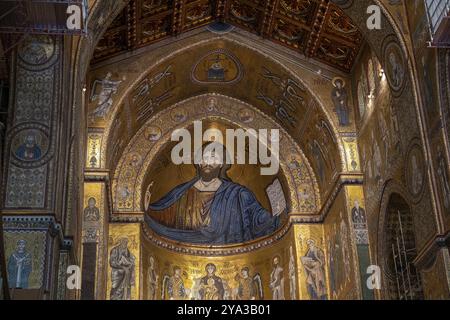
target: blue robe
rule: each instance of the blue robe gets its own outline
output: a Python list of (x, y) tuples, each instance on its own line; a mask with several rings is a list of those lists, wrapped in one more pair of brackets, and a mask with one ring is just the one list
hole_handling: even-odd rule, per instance
[[(157, 222), (147, 214), (146, 220), (151, 229), (160, 235), (181, 242), (216, 245), (246, 242), (273, 233), (278, 228), (279, 222), (279, 216), (275, 217), (260, 205), (251, 191), (240, 185), (227, 180), (222, 180), (222, 184), (214, 195), (210, 210), (210, 224), (198, 230), (182, 230), (168, 227)], [(176, 203), (198, 180), (198, 178), (178, 186), (172, 190), (160, 200), (150, 205), (148, 209), (154, 212), (164, 210)]]
[[(7, 265), (8, 273), (8, 280), (10, 288), (18, 288), (27, 289), (29, 286), (29, 277), (31, 273), (32, 269), (31, 254), (24, 252), (25, 253), (14, 252), (10, 257), (8, 261), (8, 267)], [(21, 263), (18, 261), (21, 260)]]
[(37, 160), (42, 157), (41, 156), (41, 149), (36, 145), (31, 148), (26, 147), (25, 145), (21, 145), (16, 151), (16, 156), (24, 160)]

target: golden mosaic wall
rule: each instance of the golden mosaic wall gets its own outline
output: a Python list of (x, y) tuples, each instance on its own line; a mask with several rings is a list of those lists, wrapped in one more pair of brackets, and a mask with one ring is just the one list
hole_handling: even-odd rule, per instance
[[(221, 257), (203, 257), (171, 252), (144, 241), (142, 258), (143, 268), (143, 299), (149, 299), (154, 287), (158, 288), (155, 299), (170, 299), (167, 284), (169, 278), (173, 276), (175, 267), (180, 267), (185, 288), (189, 293), (184, 299), (203, 299), (207, 300), (211, 298), (198, 292), (202, 286), (201, 279), (206, 276), (206, 265), (213, 263), (217, 269), (215, 273), (221, 280), (224, 287), (224, 293), (220, 296), (224, 299), (236, 300), (241, 297), (238, 291), (240, 281), (244, 282), (242, 278), (242, 268), (248, 268), (248, 274), (253, 280), (256, 292), (250, 295), (255, 299), (273, 299), (274, 295), (270, 287), (271, 273), (274, 269), (274, 259), (278, 257), (283, 276), (281, 280), (282, 290), (278, 292), (280, 299), (290, 299), (290, 286), (289, 271), (290, 247), (292, 243), (293, 232), (291, 231), (279, 242), (274, 245), (245, 254), (238, 254)], [(158, 276), (157, 286), (149, 284), (151, 271), (149, 267), (149, 259), (154, 259), (154, 269)]]
[[(140, 224), (120, 224), (112, 223), (110, 229), (108, 256), (107, 299), (114, 297), (120, 300), (136, 299), (155, 300), (213, 300), (217, 299), (234, 300), (291, 300), (328, 299), (330, 295), (328, 277), (328, 251), (323, 236), (323, 226), (319, 224), (315, 225), (293, 225), (281, 239), (267, 246), (242, 253), (236, 248), (231, 248), (231, 255), (208, 254), (208, 249), (197, 248), (197, 254), (180, 253), (156, 244), (141, 233)], [(128, 252), (124, 255), (132, 262), (127, 285), (118, 295), (113, 289), (113, 282), (119, 276), (113, 273), (111, 265), (115, 250), (124, 238), (128, 240), (127, 244)], [(208, 266), (213, 273), (208, 276)]]
[[(107, 267), (107, 286), (106, 297), (108, 300), (115, 296), (117, 298), (123, 298), (119, 300), (138, 300), (140, 296), (140, 280), (141, 274), (140, 269), (141, 254), (140, 247), (141, 243), (140, 224), (112, 224), (109, 226), (108, 249), (108, 261), (109, 263)], [(127, 239), (127, 263), (129, 266), (129, 274), (127, 274), (129, 284), (122, 288), (122, 284), (116, 284), (120, 288), (116, 292), (112, 291), (113, 285), (113, 278), (118, 276), (114, 274), (111, 265), (111, 254), (114, 249), (117, 249), (123, 239)], [(121, 288), (123, 292), (119, 292)]]
[(356, 249), (353, 239), (353, 228), (350, 215), (346, 204), (345, 189), (342, 189), (336, 198), (326, 218), (324, 225), (324, 229), (325, 239), (327, 246), (328, 269), (330, 285), (330, 294), (332, 299), (346, 299), (359, 298), (359, 294), (354, 290), (360, 286), (359, 274)]

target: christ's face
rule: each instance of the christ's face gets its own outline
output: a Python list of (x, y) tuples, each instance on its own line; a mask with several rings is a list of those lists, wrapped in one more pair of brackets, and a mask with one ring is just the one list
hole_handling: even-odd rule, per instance
[(248, 276), (248, 271), (245, 269), (241, 271), (242, 276), (243, 278), (247, 278)]
[(207, 181), (211, 180), (215, 178), (219, 177), (220, 171), (223, 165), (222, 157), (212, 150), (213, 151), (208, 151), (204, 153), (201, 163), (199, 164), (200, 170), (200, 174), (203, 179)]

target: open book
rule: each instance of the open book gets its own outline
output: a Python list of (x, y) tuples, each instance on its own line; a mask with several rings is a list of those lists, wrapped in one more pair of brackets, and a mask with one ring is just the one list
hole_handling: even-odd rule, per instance
[(287, 206), (287, 205), (283, 190), (280, 182), (279, 179), (275, 179), (273, 183), (271, 184), (266, 188), (266, 192), (270, 202), (273, 215), (273, 216), (277, 216), (284, 212), (286, 210)]

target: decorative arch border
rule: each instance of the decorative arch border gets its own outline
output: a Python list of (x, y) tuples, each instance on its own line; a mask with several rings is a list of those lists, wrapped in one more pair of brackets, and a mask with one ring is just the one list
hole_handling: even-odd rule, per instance
[(305, 81), (297, 74), (291, 71), (286, 65), (267, 53), (263, 52), (253, 40), (249, 37), (249, 43), (244, 43), (232, 38), (228, 32), (226, 34), (198, 41), (188, 46), (171, 51), (171, 53), (157, 60), (138, 76), (129, 85), (115, 101), (111, 109), (107, 124), (104, 130), (103, 139), (107, 143), (103, 143), (101, 149), (101, 163), (106, 165), (106, 162), (110, 136), (113, 129), (113, 123), (124, 101), (142, 81), (149, 74), (160, 65), (185, 51), (219, 41), (224, 41), (231, 42), (239, 46), (244, 47), (269, 60), (273, 63), (280, 66), (281, 69), (297, 81), (303, 86), (314, 102), (322, 113), (323, 118), (327, 120), (332, 130), (334, 140), (339, 144), (337, 146), (340, 153), (340, 157), (339, 162), (341, 170), (347, 171), (346, 162), (346, 151), (343, 142), (339, 138), (340, 136), (329, 110), (325, 106), (325, 104), (315, 92), (311, 89), (311, 85)]
[[(239, 112), (245, 108), (252, 111), (255, 116), (252, 122), (252, 129), (271, 128), (280, 130), (280, 169), (289, 186), (290, 212), (298, 214), (317, 214), (321, 207), (319, 187), (311, 166), (300, 148), (289, 134), (271, 118), (264, 114), (258, 109), (237, 99), (217, 94), (205, 94), (184, 100), (160, 112), (147, 121), (131, 140), (122, 154), (115, 171), (112, 183), (112, 199), (114, 213), (142, 212), (142, 193), (143, 185), (148, 169), (160, 150), (169, 141), (173, 130), (184, 128), (190, 125), (193, 121), (213, 117), (232, 124), (244, 129), (249, 129), (248, 124), (240, 119)], [(158, 127), (161, 131), (161, 137), (156, 141), (151, 141), (145, 136), (149, 127)], [(174, 112), (181, 110), (187, 115), (184, 120), (177, 123), (171, 116)], [(133, 166), (130, 158), (137, 154), (141, 159), (138, 166)], [(208, 103), (213, 98), (215, 102), (214, 108), (208, 108)], [(305, 190), (309, 198), (305, 198), (305, 194), (300, 194), (300, 190)], [(313, 204), (308, 206), (307, 200), (313, 198)]]
[(208, 257), (208, 256), (213, 257), (236, 255), (261, 250), (278, 242), (286, 236), (288, 235), (295, 223), (287, 220), (284, 225), (273, 234), (244, 243), (216, 246), (204, 246), (192, 244), (184, 244), (161, 236), (156, 233), (144, 222), (140, 222), (142, 230), (142, 234), (144, 239), (157, 246), (164, 249), (179, 253), (184, 254)]

